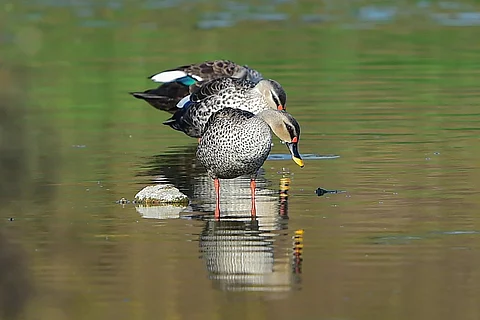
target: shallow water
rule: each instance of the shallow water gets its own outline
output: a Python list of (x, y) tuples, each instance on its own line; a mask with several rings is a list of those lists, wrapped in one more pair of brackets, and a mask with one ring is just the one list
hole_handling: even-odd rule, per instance
[[(479, 319), (480, 263), (479, 172), (479, 81), (478, 6), (465, 2), (354, 3), (331, 1), (262, 1), (254, 3), (187, 1), (147, 1), (136, 4), (124, 1), (88, 1), (62, 2), (40, 0), (7, 4), (0, 8), (0, 57), (0, 175), (1, 222), (0, 242), (0, 317), (16, 319), (275, 319)], [(281, 82), (288, 94), (287, 108), (301, 124), (300, 152), (307, 155), (303, 170), (283, 156), (288, 150), (277, 140), (259, 176), (257, 195), (258, 220), (250, 219), (249, 181), (240, 178), (222, 182), (222, 212), (225, 218), (218, 222), (212, 219), (215, 200), (212, 182), (194, 160), (195, 141), (161, 124), (168, 116), (126, 93), (155, 87), (146, 77), (174, 66), (216, 58), (226, 58), (248, 65)], [(172, 183), (193, 200), (187, 208), (147, 208), (115, 203), (123, 197), (130, 199), (143, 187), (156, 181)], [(316, 188), (346, 192), (317, 197)]]

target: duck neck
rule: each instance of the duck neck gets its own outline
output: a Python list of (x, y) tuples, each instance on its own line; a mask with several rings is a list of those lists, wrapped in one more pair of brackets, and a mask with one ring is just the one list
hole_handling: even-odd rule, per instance
[(276, 129), (282, 125), (282, 120), (280, 116), (278, 111), (271, 109), (266, 109), (257, 114), (257, 116), (261, 118), (263, 120), (268, 124), (275, 134), (277, 134)]
[(267, 123), (267, 124), (271, 129), (275, 135), (283, 141), (290, 142), (291, 140), (290, 134), (287, 129), (285, 123), (288, 119), (286, 112), (270, 109), (261, 111), (257, 116)]

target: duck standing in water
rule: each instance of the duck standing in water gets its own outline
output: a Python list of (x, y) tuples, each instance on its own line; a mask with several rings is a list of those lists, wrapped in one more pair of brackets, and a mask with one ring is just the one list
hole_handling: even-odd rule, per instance
[(205, 83), (191, 94), (187, 96), (179, 102), (179, 109), (171, 118), (163, 123), (172, 127), (173, 129), (181, 131), (192, 137), (201, 138), (204, 132), (205, 125), (210, 118), (215, 112), (228, 107), (241, 109), (256, 114), (264, 110), (284, 110), (286, 102), (286, 94), (283, 88), (277, 81), (269, 79), (264, 79), (256, 83), (244, 79), (240, 79), (224, 77), (212, 80)]
[(300, 135), (300, 127), (297, 121), (287, 112), (269, 109), (264, 110), (256, 115), (251, 112), (227, 107), (213, 114), (205, 125), (205, 130), (198, 146), (196, 155), (199, 161), (206, 169), (208, 174), (214, 181), (216, 197), (215, 219), (220, 218), (220, 186), (219, 179), (230, 179), (245, 175), (250, 176), (250, 185), (252, 201), (252, 207), (251, 211), (252, 217), (256, 216), (255, 199), (256, 178), (257, 172), (266, 160), (271, 149), (272, 139), (271, 131), (285, 143), (290, 151), (293, 161), (303, 168), (304, 163), (298, 151), (298, 143)]
[(157, 109), (169, 112), (174, 113), (178, 110), (177, 105), (180, 100), (191, 93), (205, 82), (215, 79), (225, 77), (232, 77), (238, 79), (244, 79), (252, 82), (257, 83), (263, 79), (262, 74), (257, 71), (246, 66), (241, 66), (230, 60), (213, 60), (178, 67), (160, 72), (149, 77), (152, 81), (163, 83), (159, 87), (141, 92), (129, 92), (136, 98), (144, 100)]

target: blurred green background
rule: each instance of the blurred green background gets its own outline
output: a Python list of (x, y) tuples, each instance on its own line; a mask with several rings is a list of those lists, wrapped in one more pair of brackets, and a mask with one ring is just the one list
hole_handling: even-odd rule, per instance
[[(289, 0), (241, 1), (86, 1), (27, 0), (0, 4), (0, 195), (0, 319), (288, 319), (479, 319), (479, 201), (475, 191), (479, 188), (479, 43), (480, 7), (476, 1), (325, 1)], [(230, 293), (215, 284), (199, 256), (199, 244), (209, 225), (203, 221), (142, 219), (132, 205), (120, 206), (114, 202), (122, 197), (130, 198), (153, 179), (152, 162), (166, 175), (174, 172), (180, 190), (194, 192), (193, 205), (213, 200), (198, 184), (200, 172), (190, 169), (195, 141), (161, 124), (169, 116), (132, 97), (127, 93), (156, 87), (147, 77), (162, 70), (211, 59), (229, 59), (256, 69), (283, 84), (288, 96), (288, 109), (302, 125), (301, 153), (341, 155), (339, 159), (307, 162), (305, 169), (293, 168), (292, 161), (267, 161), (265, 167), (266, 189), (276, 191), (279, 178), (288, 175), (292, 180), (289, 201), (289, 221), (268, 231), (283, 240), (271, 243), (272, 251), (290, 252), (292, 230), (305, 229), (304, 271), (295, 285), (290, 277), (284, 295), (269, 295), (266, 291)], [(318, 197), (313, 193), (317, 187), (348, 190), (347, 194)], [(284, 147), (276, 144), (273, 153), (286, 153)], [(167, 164), (160, 155), (173, 154)]]

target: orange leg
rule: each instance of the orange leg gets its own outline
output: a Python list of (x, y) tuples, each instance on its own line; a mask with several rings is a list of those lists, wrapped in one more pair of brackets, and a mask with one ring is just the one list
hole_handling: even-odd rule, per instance
[(255, 196), (256, 183), (255, 179), (251, 179), (250, 184), (251, 194), (252, 204), (251, 215), (252, 217), (256, 217), (256, 213)]
[(220, 186), (219, 179), (217, 178), (214, 179), (214, 183), (216, 194), (216, 202), (215, 215), (215, 219), (217, 219), (217, 221), (220, 217)]

